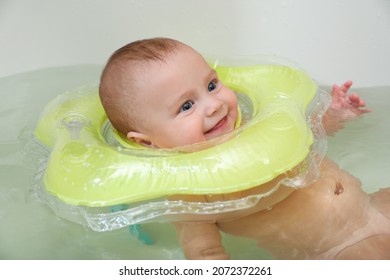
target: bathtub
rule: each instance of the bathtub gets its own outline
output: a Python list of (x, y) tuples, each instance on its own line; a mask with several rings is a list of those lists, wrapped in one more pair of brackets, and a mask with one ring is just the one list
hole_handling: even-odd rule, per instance
[[(390, 48), (390, 2), (386, 0), (364, 1), (329, 1), (317, 3), (310, 1), (237, 1), (229, 0), (184, 2), (179, 0), (163, 1), (134, 1), (118, 0), (113, 2), (101, 1), (26, 1), (15, 0), (0, 2), (0, 94), (2, 101), (0, 105), (1, 140), (0, 145), (0, 222), (0, 259), (182, 259), (183, 255), (177, 241), (173, 227), (169, 224), (145, 224), (143, 230), (151, 235), (155, 245), (146, 245), (130, 234), (129, 228), (101, 233), (57, 217), (48, 207), (35, 201), (29, 191), (34, 174), (33, 163), (23, 147), (44, 107), (56, 95), (79, 86), (97, 84), (102, 66), (112, 51), (130, 41), (145, 37), (162, 36), (173, 37), (191, 45), (203, 53), (223, 55), (247, 55), (270, 54), (286, 57), (298, 63), (317, 81), (327, 89), (334, 83), (340, 83), (347, 79), (354, 79), (356, 88), (366, 100), (373, 112), (347, 125), (346, 129), (329, 139), (328, 155), (344, 168), (361, 179), (367, 193), (390, 185), (387, 162), (390, 155), (390, 125), (387, 104), (390, 104), (390, 56), (387, 52)], [(268, 259), (272, 257), (260, 249), (250, 240), (224, 235), (224, 244), (234, 259)]]

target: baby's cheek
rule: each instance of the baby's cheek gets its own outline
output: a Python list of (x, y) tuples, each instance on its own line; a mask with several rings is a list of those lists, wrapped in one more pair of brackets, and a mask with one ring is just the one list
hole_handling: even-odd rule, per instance
[(190, 145), (204, 141), (205, 141), (205, 138), (202, 131), (202, 133), (196, 132), (198, 131), (188, 129), (187, 131), (179, 133), (178, 136), (180, 138), (179, 141), (179, 145), (182, 146), (186, 145)]

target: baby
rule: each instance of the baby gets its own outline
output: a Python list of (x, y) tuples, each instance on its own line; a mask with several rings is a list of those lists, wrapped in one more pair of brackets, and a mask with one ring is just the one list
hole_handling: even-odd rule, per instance
[[(368, 194), (361, 190), (361, 182), (328, 159), (324, 159), (320, 167), (320, 177), (308, 187), (296, 190), (290, 187), (283, 186), (274, 194), (261, 200), (255, 210), (237, 219), (212, 222), (189, 222), (175, 223), (180, 243), (188, 259), (228, 259), (229, 257), (222, 245), (220, 231), (256, 240), (260, 246), (278, 259), (390, 259), (390, 189), (384, 189), (372, 194)], [(102, 73), (99, 91), (101, 100), (108, 117), (114, 126), (130, 140), (151, 148), (172, 148), (205, 141), (229, 133), (235, 129), (238, 114), (236, 97), (233, 91), (220, 82), (216, 73), (198, 52), (183, 43), (168, 38), (155, 38), (133, 42), (117, 50), (110, 58)], [(356, 93), (346, 95), (353, 82), (348, 81), (341, 86), (334, 86), (332, 92), (332, 104), (323, 119), (325, 129), (328, 135), (338, 130), (344, 122), (369, 111)], [(179, 196), (175, 198), (194, 201), (214, 201), (244, 197), (251, 194), (264, 192), (273, 181), (246, 191), (218, 196)]]

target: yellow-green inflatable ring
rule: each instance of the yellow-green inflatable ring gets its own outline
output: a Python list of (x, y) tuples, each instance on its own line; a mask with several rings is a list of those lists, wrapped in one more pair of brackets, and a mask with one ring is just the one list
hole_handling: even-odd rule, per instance
[[(126, 147), (109, 145), (102, 135), (102, 127), (107, 118), (101, 105), (96, 89), (63, 94), (50, 103), (43, 113), (35, 132), (36, 137), (50, 149), (50, 155), (44, 175), (44, 185), (47, 191), (67, 204), (97, 207), (136, 203), (177, 194), (222, 194), (244, 190), (267, 182), (279, 175), (290, 170), (317, 152), (313, 147), (317, 140), (311, 129), (313, 125), (309, 112), (321, 102), (316, 83), (302, 71), (279, 65), (255, 65), (257, 66), (234, 67), (217, 66), (216, 70), (222, 82), (236, 92), (247, 95), (251, 101), (251, 119), (234, 132), (234, 137), (223, 143), (215, 145), (211, 142), (207, 148), (199, 150), (196, 146), (193, 152)], [(296, 180), (291, 186), (299, 188), (301, 180)]]

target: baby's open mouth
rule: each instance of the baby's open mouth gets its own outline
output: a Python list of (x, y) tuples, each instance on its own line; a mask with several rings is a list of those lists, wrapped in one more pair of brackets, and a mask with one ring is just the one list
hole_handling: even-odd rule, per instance
[(227, 116), (226, 116), (220, 120), (214, 127), (209, 130), (204, 133), (207, 134), (208, 134), (222, 130), (226, 125), (227, 123)]

